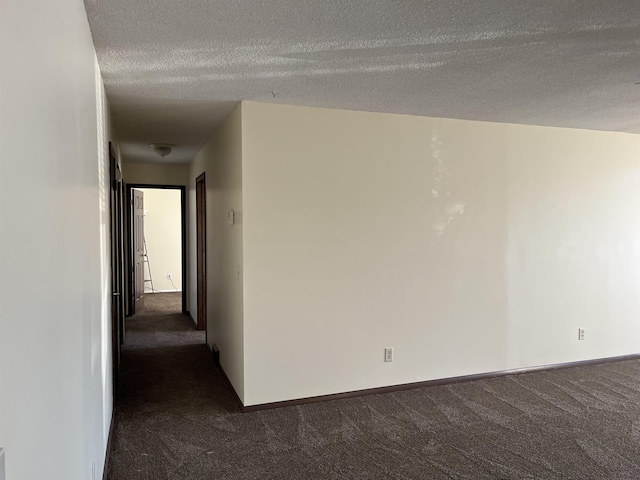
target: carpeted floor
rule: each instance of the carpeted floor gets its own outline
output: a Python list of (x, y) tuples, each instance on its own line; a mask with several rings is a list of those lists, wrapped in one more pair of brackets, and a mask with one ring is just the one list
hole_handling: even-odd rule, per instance
[(108, 478), (112, 480), (161, 479), (465, 479), (573, 479), (640, 480), (640, 361), (628, 361), (519, 375), (250, 413), (240, 414), (204, 346), (204, 334), (194, 330), (192, 321), (180, 313), (179, 294), (147, 295), (148, 303), (145, 313), (127, 319), (128, 334), (123, 355), (120, 386), (116, 400), (115, 425)]

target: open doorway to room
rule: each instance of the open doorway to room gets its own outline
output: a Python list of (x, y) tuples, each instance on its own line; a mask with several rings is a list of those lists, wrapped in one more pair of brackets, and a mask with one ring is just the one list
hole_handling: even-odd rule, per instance
[(171, 186), (127, 184), (127, 193), (130, 207), (128, 262), (128, 315), (144, 312), (145, 296), (159, 294), (178, 302), (183, 313), (187, 313), (186, 236), (185, 186)]

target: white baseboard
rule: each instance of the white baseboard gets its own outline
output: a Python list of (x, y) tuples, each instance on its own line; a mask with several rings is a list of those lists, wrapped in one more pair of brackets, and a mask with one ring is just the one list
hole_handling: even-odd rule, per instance
[(176, 290), (172, 289), (168, 290), (162, 290), (156, 289), (153, 291), (149, 290), (144, 292), (145, 294), (162, 293), (180, 293), (183, 291), (181, 290)]

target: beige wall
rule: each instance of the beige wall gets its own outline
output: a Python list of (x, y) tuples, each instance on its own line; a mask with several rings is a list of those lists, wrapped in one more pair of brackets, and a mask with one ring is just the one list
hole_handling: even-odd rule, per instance
[[(215, 343), (219, 349), (221, 364), (241, 399), (244, 395), (243, 319), (242, 292), (242, 234), (243, 230), (241, 109), (239, 105), (214, 133), (211, 138), (198, 154), (191, 165), (189, 182), (190, 254), (190, 283), (193, 287), (190, 292), (191, 315), (197, 317), (196, 286), (196, 225), (195, 180), (201, 173), (206, 172), (207, 264), (207, 311), (208, 325), (207, 338), (210, 345)], [(227, 216), (230, 209), (235, 211), (237, 220), (233, 225), (228, 223)]]
[(111, 334), (111, 296), (109, 238), (109, 177), (107, 143), (109, 138), (106, 100), (84, 6), (81, 0), (61, 0), (54, 2), (2, 2), (0, 20), (0, 188), (0, 400), (0, 447), (4, 448), (7, 480), (85, 480), (102, 475), (112, 409)]
[(141, 164), (123, 163), (124, 178), (127, 183), (157, 185), (165, 185), (184, 186), (188, 185), (189, 171), (189, 166), (168, 165)]
[[(144, 232), (149, 262), (145, 269), (145, 279), (152, 279), (154, 292), (170, 292), (182, 290), (182, 262), (181, 239), (181, 191), (174, 189), (154, 189), (140, 188), (144, 196)], [(152, 293), (150, 282), (145, 282), (145, 293)], [(173, 275), (171, 280), (167, 279), (169, 274)]]
[[(640, 352), (640, 248), (640, 136), (633, 135), (247, 103), (242, 104), (243, 149), (244, 307), (244, 401), (247, 405), (477, 373)], [(383, 362), (384, 347), (395, 347), (395, 361)], [(585, 341), (577, 341), (578, 327), (587, 328)]]

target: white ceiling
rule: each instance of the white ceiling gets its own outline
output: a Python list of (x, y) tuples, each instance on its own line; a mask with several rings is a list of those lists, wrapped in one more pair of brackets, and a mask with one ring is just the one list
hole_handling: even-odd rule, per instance
[(164, 163), (188, 163), (220, 122), (240, 100), (246, 100), (347, 109), (640, 133), (640, 16), (640, 0), (290, 0), (254, 1), (232, 0), (85, 0), (96, 49), (125, 162), (162, 162), (147, 145), (156, 142), (175, 143), (177, 147)]

